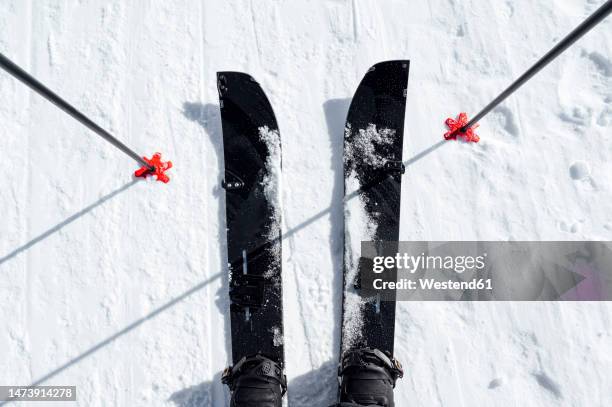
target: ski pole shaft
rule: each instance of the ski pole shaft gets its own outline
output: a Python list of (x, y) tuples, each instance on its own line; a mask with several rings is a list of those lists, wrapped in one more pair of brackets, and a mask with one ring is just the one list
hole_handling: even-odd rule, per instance
[(612, 0), (608, 0), (590, 16), (564, 38), (522, 75), (462, 127), (460, 131), (464, 132), (475, 124), (494, 108), (547, 65), (580, 38), (609, 15), (612, 11)]
[(99, 126), (86, 116), (25, 71), (1, 53), (0, 54), (0, 66), (9, 73), (48, 100), (91, 130), (149, 170), (154, 171), (155, 169), (152, 165), (148, 164), (144, 159), (116, 138)]

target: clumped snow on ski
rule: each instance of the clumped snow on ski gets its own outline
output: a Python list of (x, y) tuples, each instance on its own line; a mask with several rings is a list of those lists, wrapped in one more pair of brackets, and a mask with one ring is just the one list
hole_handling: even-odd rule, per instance
[[(376, 124), (370, 124), (364, 129), (359, 129), (357, 133), (353, 136), (352, 142), (345, 146), (345, 163), (352, 163), (353, 169), (358, 163), (354, 160), (359, 160), (361, 164), (365, 164), (375, 169), (380, 168), (387, 162), (387, 158), (376, 153), (376, 146), (393, 144), (393, 138), (396, 132), (394, 129), (377, 129)], [(352, 126), (349, 122), (344, 130), (345, 138), (351, 137)]]
[[(378, 130), (374, 124), (370, 124), (364, 129), (359, 129), (355, 134), (351, 143), (345, 146), (344, 160), (350, 172), (345, 181), (344, 215), (345, 261), (347, 272), (344, 279), (344, 291), (342, 341), (342, 352), (346, 351), (361, 340), (363, 321), (363, 306), (367, 300), (360, 296), (354, 286), (358, 278), (358, 268), (362, 241), (372, 241), (376, 234), (376, 224), (366, 210), (365, 196), (358, 193), (362, 187), (361, 183), (355, 171), (355, 167), (364, 163), (374, 168), (381, 168), (388, 160), (376, 153), (376, 146), (392, 143), (395, 131), (391, 129), (382, 129)], [(344, 130), (345, 137), (351, 136), (352, 127), (349, 122)]]
[(280, 241), (282, 220), (282, 176), (281, 169), (282, 155), (280, 136), (278, 130), (271, 130), (266, 125), (258, 129), (260, 139), (265, 143), (268, 150), (268, 154), (265, 165), (266, 170), (262, 183), (264, 192), (267, 202), (273, 206), (273, 214), (269, 223), (270, 226), (267, 232), (267, 238), (272, 242), (273, 258), (276, 263), (270, 264), (270, 268), (268, 272), (264, 273), (264, 277), (269, 278), (279, 266), (280, 259), (281, 245)]

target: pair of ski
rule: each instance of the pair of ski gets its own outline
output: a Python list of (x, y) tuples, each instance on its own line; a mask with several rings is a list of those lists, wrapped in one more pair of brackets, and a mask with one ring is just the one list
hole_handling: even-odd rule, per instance
[[(281, 143), (277, 122), (270, 103), (258, 83), (247, 74), (235, 72), (220, 72), (217, 76), (223, 134), (225, 174), (227, 238), (233, 367), (226, 369), (222, 380), (232, 388), (236, 385), (234, 379), (249, 364), (257, 366), (259, 378), (280, 383), (283, 394), (287, 387), (284, 372), (281, 261), (281, 206), (280, 199)], [(387, 356), (387, 362), (395, 363), (393, 357), (395, 314), (395, 302), (376, 298), (364, 299), (358, 295), (359, 283), (360, 241), (398, 241), (399, 227), (403, 133), (409, 61), (389, 61), (374, 65), (366, 74), (353, 97), (347, 117), (344, 137), (345, 217), (345, 234), (343, 308), (341, 360), (354, 349), (376, 349)]]

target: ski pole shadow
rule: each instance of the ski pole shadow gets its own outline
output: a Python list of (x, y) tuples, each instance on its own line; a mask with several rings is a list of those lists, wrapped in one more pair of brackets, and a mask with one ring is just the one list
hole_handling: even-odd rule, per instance
[(78, 219), (122, 192), (128, 189), (137, 183), (140, 180), (135, 178), (133, 180), (119, 188), (105, 195), (90, 205), (82, 209), (46, 231), (37, 236), (26, 243), (0, 258), (0, 266), (4, 263), (29, 249)]
[(326, 362), (316, 369), (306, 373), (291, 380), (288, 386), (288, 398), (289, 404), (293, 407), (330, 406), (336, 401), (338, 388), (337, 381), (337, 363), (330, 360)]
[[(283, 233), (284, 238), (285, 237), (289, 236), (301, 230), (320, 219), (326, 216), (335, 209), (342, 213), (342, 208), (337, 208), (329, 207), (324, 209), (307, 219)], [(424, 158), (445, 144), (445, 140), (441, 140), (405, 161), (403, 161), (407, 171), (409, 166)], [(342, 202), (346, 202), (358, 196), (361, 190), (357, 190), (339, 200)], [(341, 220), (342, 227), (338, 229), (343, 230), (343, 225)], [(341, 176), (343, 177), (343, 172), (341, 172)], [(342, 183), (339, 185), (342, 187)]]
[(438, 142), (434, 144), (422, 151), (418, 153), (409, 159), (403, 162), (405, 167), (407, 168), (418, 161), (422, 159), (439, 148), (443, 145), (446, 144), (447, 140), (443, 139)]
[[(163, 312), (176, 305), (204, 288), (222, 276), (223, 272), (220, 272), (194, 286), (142, 317), (136, 320), (110, 336), (104, 339), (72, 359), (53, 370), (40, 377), (30, 384), (29, 387), (40, 385), (45, 382), (97, 352), (106, 346), (135, 329), (154, 318)], [(4, 406), (10, 402), (7, 401), (0, 403), (0, 406)]]

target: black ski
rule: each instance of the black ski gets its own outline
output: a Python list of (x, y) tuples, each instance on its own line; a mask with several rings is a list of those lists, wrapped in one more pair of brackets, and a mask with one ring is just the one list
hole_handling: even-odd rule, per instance
[(227, 246), (228, 252), (232, 350), (233, 369), (227, 369), (223, 380), (234, 390), (232, 377), (255, 366), (280, 382), (285, 387), (283, 373), (284, 361), (281, 270), (281, 225), (280, 192), (281, 146), (277, 123), (272, 107), (258, 83), (247, 74), (235, 72), (219, 72), (217, 76), (223, 134), (225, 169), (225, 179), (223, 183), (226, 193)]
[[(401, 178), (404, 168), (402, 161), (403, 136), (409, 61), (388, 61), (374, 65), (366, 74), (353, 97), (346, 123), (344, 144), (345, 208), (345, 232), (343, 318), (341, 348), (341, 370), (349, 371), (353, 363), (365, 365), (370, 358), (382, 366), (391, 364), (388, 370), (390, 376), (399, 376), (401, 371), (393, 358), (395, 318), (395, 302), (374, 297), (362, 298), (358, 292), (360, 285), (359, 266), (369, 263), (361, 255), (361, 241), (389, 242), (398, 240), (399, 232)], [(349, 401), (342, 393), (347, 390), (342, 387), (341, 396), (342, 401)], [(374, 349), (381, 352), (360, 351), (364, 349)], [(345, 355), (351, 355), (348, 361)]]

